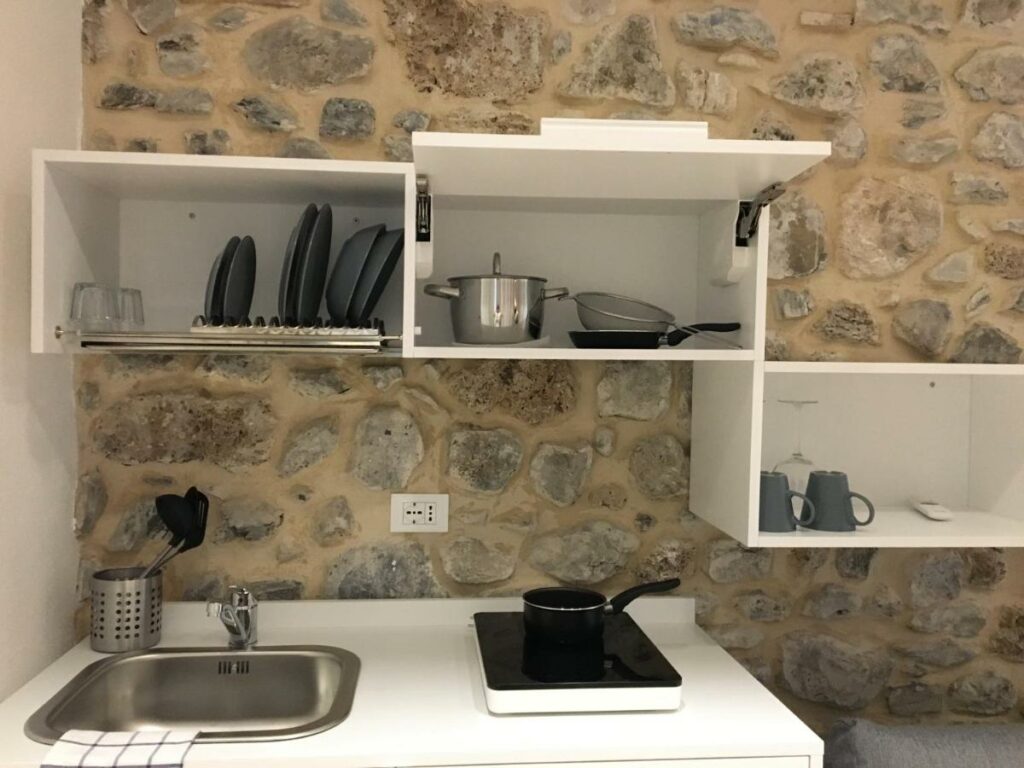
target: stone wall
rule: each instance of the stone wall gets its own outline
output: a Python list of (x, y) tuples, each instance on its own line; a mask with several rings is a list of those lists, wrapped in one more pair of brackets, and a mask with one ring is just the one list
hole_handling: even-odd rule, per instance
[[(1020, 719), (1017, 691), (1024, 683), (1024, 555), (1011, 551), (743, 550), (688, 513), (689, 367), (681, 364), (423, 363), (313, 358), (81, 357), (77, 370), (81, 483), (75, 511), (85, 574), (93, 567), (140, 562), (159, 550), (152, 498), (195, 482), (213, 497), (209, 541), (171, 564), (169, 596), (203, 600), (232, 580), (253, 583), (263, 598), (512, 594), (561, 579), (615, 591), (641, 579), (681, 574), (686, 594), (698, 595), (701, 623), (813, 726), (822, 727), (844, 712), (898, 720)], [(545, 114), (708, 120), (714, 137), (832, 139), (835, 157), (795, 184), (772, 212), (770, 355), (798, 359), (937, 359), (1018, 362), (1024, 337), (1024, 214), (1013, 206), (1024, 188), (1024, 51), (1021, 0), (743, 2), (734, 11), (678, 0), (545, 0), (485, 3), (453, 0), (262, 0), (237, 4), (183, 0), (87, 0), (84, 6), (85, 145), (97, 149), (406, 159), (412, 130), (531, 132)], [(400, 489), (451, 493), (451, 534), (395, 537), (388, 533), (388, 494)]]

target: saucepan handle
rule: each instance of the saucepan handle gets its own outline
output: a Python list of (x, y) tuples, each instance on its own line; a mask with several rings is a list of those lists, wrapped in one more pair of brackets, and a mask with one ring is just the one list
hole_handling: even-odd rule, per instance
[(455, 299), (459, 298), (460, 294), (459, 288), (449, 285), (429, 284), (423, 287), (425, 294), (444, 299)]
[(606, 612), (613, 614), (621, 613), (627, 605), (640, 596), (650, 593), (670, 591), (680, 586), (681, 581), (677, 578), (639, 585), (626, 590), (612, 598), (606, 606)]
[(545, 289), (543, 294), (544, 300), (555, 299), (562, 299), (569, 296), (569, 288), (562, 287), (558, 288)]

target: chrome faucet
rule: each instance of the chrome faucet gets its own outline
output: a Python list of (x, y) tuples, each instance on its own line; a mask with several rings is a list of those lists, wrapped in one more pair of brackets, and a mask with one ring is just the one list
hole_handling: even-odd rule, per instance
[(257, 643), (257, 613), (258, 601), (247, 588), (231, 585), (229, 589), (228, 599), (222, 602), (212, 601), (207, 602), (207, 615), (219, 618), (229, 633), (229, 648), (235, 650), (248, 650)]

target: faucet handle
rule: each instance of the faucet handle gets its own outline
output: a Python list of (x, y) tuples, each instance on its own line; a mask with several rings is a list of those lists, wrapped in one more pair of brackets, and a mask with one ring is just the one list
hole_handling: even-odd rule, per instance
[(243, 586), (232, 585), (228, 587), (230, 603), (233, 608), (245, 608), (249, 609), (254, 608), (258, 605), (258, 601), (251, 591)]

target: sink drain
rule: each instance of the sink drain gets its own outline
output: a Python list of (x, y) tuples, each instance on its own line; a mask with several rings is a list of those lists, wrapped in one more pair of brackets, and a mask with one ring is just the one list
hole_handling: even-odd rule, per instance
[(250, 661), (219, 661), (217, 667), (217, 675), (246, 675), (250, 673)]

